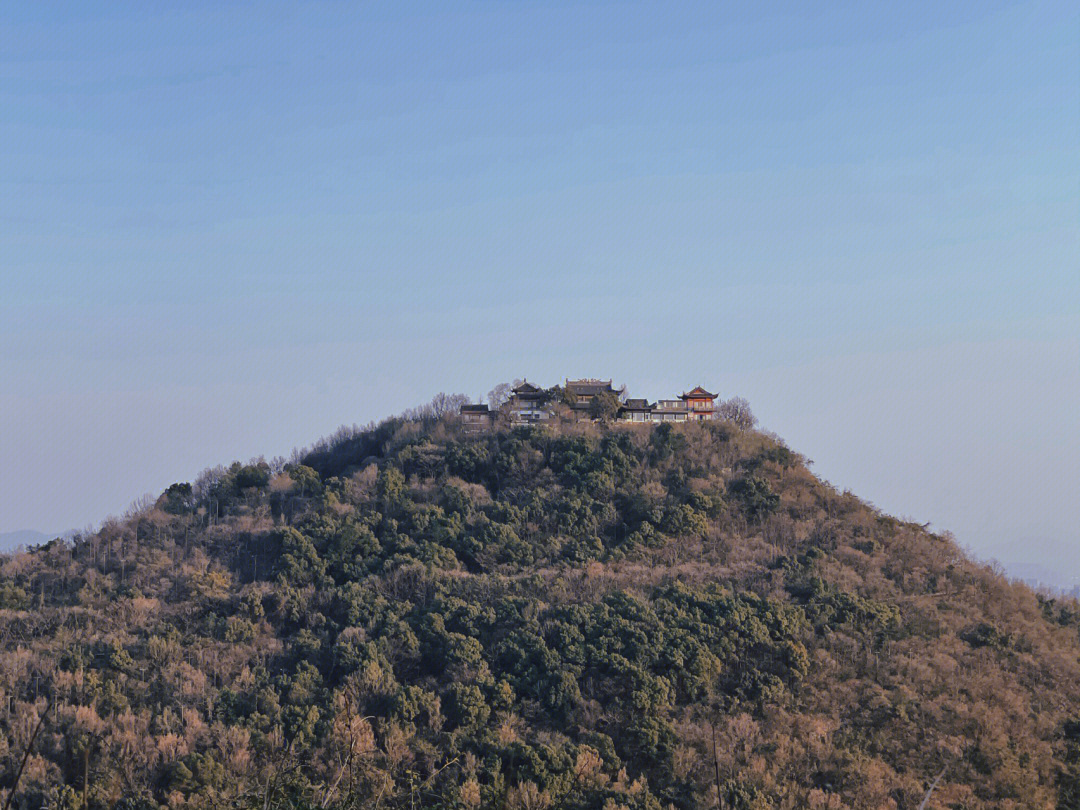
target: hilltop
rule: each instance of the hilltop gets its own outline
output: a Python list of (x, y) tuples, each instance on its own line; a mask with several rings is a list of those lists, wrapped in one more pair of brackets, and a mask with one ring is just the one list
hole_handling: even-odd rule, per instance
[(552, 419), (543, 427), (497, 425), (467, 434), (455, 416), (421, 410), (362, 430), (343, 432), (290, 463), (238, 463), (170, 487), (154, 502), (91, 533), (0, 559), (0, 784), (5, 797), (30, 749), (12, 806), (82, 808), (222, 807), (537, 808), (727, 808), (915, 808), (940, 774), (929, 808), (1080, 808), (1080, 609), (1075, 601), (1048, 599), (965, 557), (951, 538), (891, 517), (814, 477), (804, 458), (777, 438), (734, 422), (620, 425)]

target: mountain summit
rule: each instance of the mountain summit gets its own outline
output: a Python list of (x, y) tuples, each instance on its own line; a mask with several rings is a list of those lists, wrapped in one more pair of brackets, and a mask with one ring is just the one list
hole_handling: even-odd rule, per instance
[(153, 503), (87, 534), (0, 560), (0, 796), (16, 787), (12, 807), (103, 808), (486, 808), (575, 810), (916, 808), (937, 779), (927, 808), (1080, 808), (1080, 614), (1076, 602), (1047, 599), (968, 559), (950, 538), (889, 516), (815, 478), (802, 457), (771, 436), (728, 421), (619, 425), (551, 419), (544, 425), (467, 432), (454, 415), (426, 415), (340, 434), (289, 464), (237, 464), (170, 487)]

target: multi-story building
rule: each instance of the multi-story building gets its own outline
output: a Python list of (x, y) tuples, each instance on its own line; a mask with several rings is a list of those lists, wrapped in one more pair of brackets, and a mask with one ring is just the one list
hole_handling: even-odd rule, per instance
[(688, 409), (686, 404), (680, 399), (664, 399), (656, 401), (651, 410), (651, 421), (656, 422), (684, 422), (688, 421)]
[[(651, 404), (645, 399), (626, 399), (619, 408), (617, 418), (622, 423), (646, 423), (703, 421), (716, 419), (715, 401), (718, 395), (698, 386), (674, 399), (661, 399)], [(549, 391), (523, 380), (512, 389), (510, 399), (502, 409), (512, 424), (533, 424), (548, 421), (554, 412)], [(602, 394), (622, 395), (626, 389), (614, 389), (611, 380), (585, 379), (571, 380), (566, 378), (564, 388), (571, 410), (579, 420), (590, 419), (592, 402)], [(475, 431), (483, 430), (493, 425), (496, 414), (485, 405), (467, 405), (461, 407), (461, 418), (467, 429)]]
[(680, 399), (685, 403), (690, 421), (699, 421), (712, 420), (715, 415), (715, 400), (718, 394), (710, 393), (701, 386), (697, 386), (692, 390), (680, 395)]
[(491, 427), (493, 423), (493, 418), (494, 414), (490, 411), (489, 406), (485, 404), (466, 404), (461, 406), (460, 411), (460, 418), (466, 432), (481, 432)]
[(551, 412), (548, 401), (549, 397), (546, 390), (524, 381), (512, 389), (511, 397), (506, 406), (506, 410), (512, 423), (519, 424), (530, 424), (544, 421), (550, 418)]
[(618, 395), (612, 386), (612, 380), (601, 380), (589, 378), (575, 380), (566, 379), (564, 389), (571, 408), (580, 415), (588, 413), (595, 397), (605, 393)]

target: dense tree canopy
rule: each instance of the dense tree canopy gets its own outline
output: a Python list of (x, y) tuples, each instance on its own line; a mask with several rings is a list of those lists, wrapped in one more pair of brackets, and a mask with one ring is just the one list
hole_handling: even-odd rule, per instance
[(739, 422), (649, 426), (553, 424), (466, 436), (442, 409), (419, 409), (408, 418), (343, 433), (292, 463), (238, 464), (168, 488), (157, 501), (92, 533), (0, 560), (0, 797), (18, 781), (13, 807), (596, 808), (914, 808), (940, 772), (932, 806), (959, 808), (1080, 808), (1080, 610), (1075, 603), (1043, 598), (966, 559), (950, 539), (893, 519), (815, 479), (796, 452)]

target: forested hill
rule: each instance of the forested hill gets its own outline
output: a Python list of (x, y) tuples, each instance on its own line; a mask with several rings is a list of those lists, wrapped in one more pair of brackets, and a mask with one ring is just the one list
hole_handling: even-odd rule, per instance
[(17, 783), (15, 808), (462, 808), (639, 810), (664, 808), (916, 808), (939, 773), (929, 808), (1080, 808), (1080, 613), (1075, 602), (1047, 600), (964, 557), (952, 540), (888, 516), (814, 478), (803, 458), (773, 437), (726, 422), (651, 426), (554, 423), (546, 429), (502, 428), (472, 437), (446, 417), (391, 421), (329, 442), (292, 465), (239, 464), (169, 488), (160, 498), (98, 532), (0, 560), (0, 799)]

